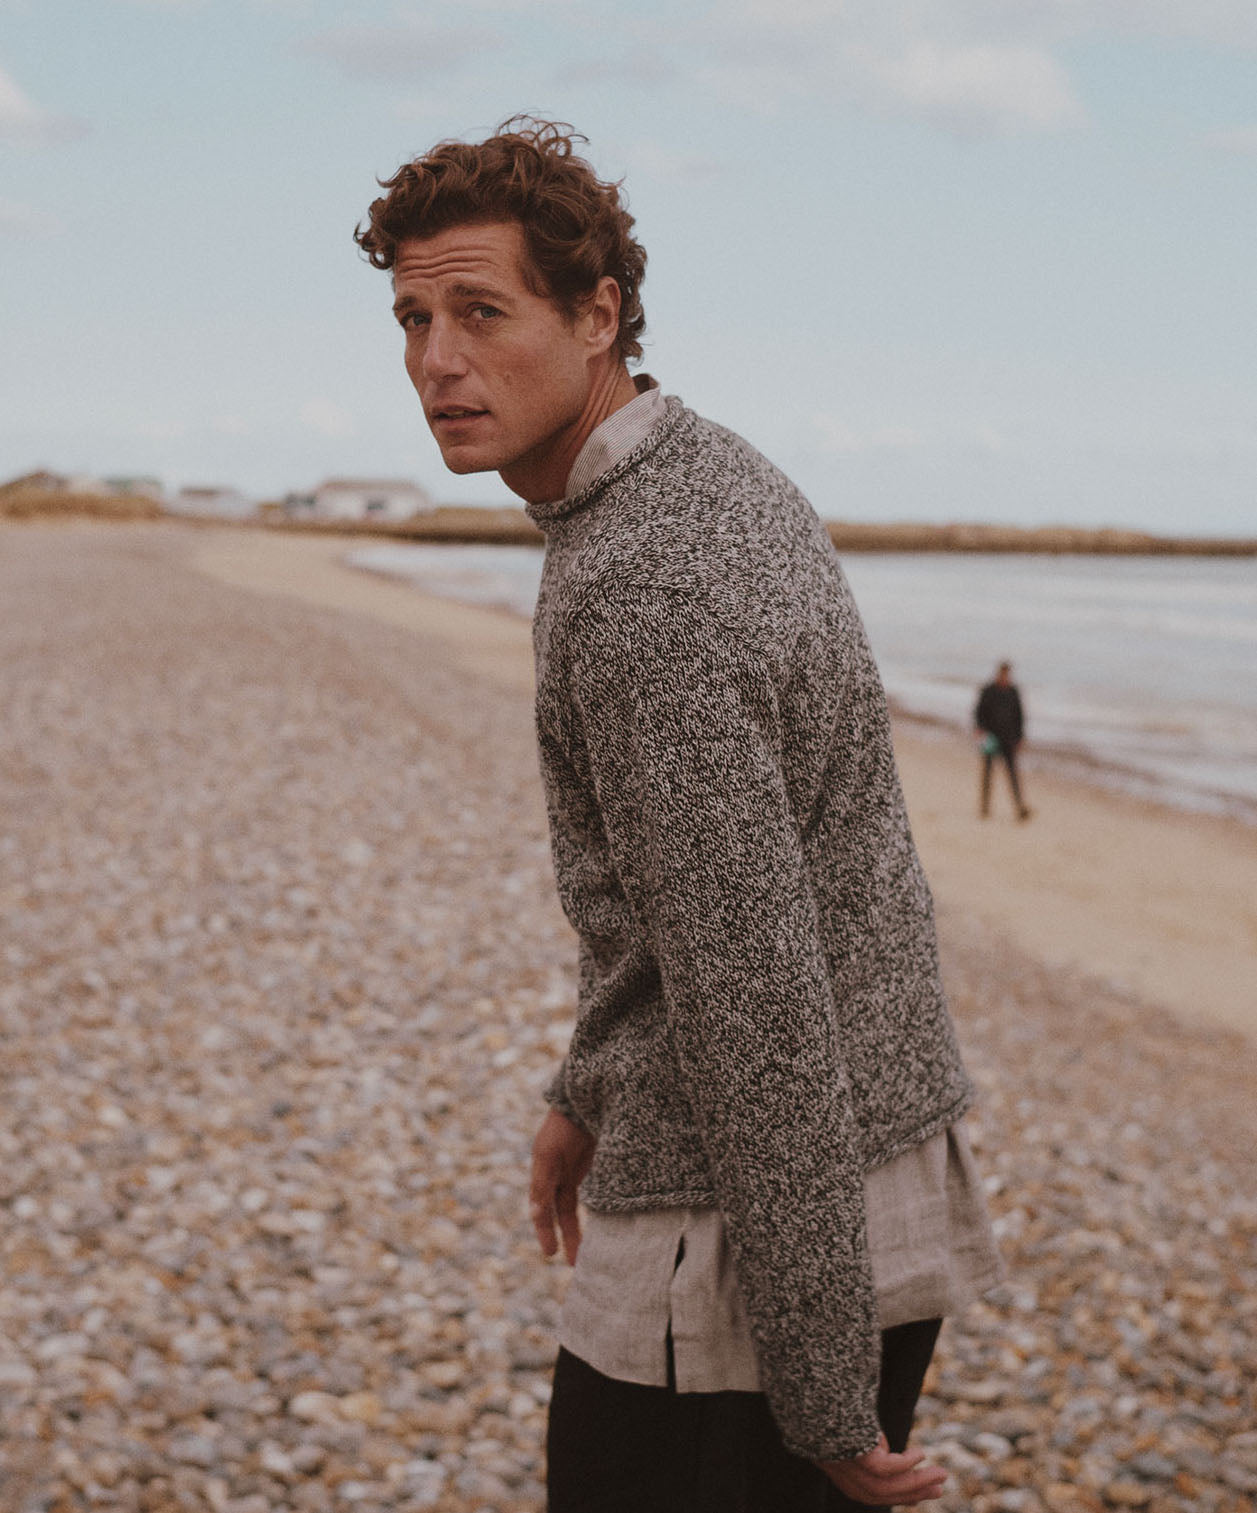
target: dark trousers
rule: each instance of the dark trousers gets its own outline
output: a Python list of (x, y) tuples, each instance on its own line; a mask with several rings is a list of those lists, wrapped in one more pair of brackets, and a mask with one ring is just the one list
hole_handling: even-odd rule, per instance
[(983, 764), (980, 809), (982, 815), (987, 815), (989, 810), (993, 763), (997, 760), (1002, 760), (1006, 766), (1016, 808), (1019, 814), (1023, 813), (1025, 807), (1021, 794), (1016, 765), (1016, 747), (1001, 742), (997, 753), (983, 753)]
[[(671, 1378), (667, 1387), (644, 1386), (608, 1378), (562, 1348), (556, 1365), (548, 1431), (548, 1513), (848, 1513), (868, 1507), (840, 1493), (817, 1466), (786, 1451), (763, 1394), (747, 1392), (678, 1393)], [(903, 1450), (942, 1320), (908, 1323), (884, 1331), (877, 1414), (892, 1449)]]

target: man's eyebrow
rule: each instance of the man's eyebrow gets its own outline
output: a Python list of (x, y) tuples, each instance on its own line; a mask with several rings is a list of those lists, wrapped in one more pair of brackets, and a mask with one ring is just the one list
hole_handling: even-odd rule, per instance
[[(492, 300), (499, 303), (504, 302), (507, 296), (500, 290), (491, 285), (459, 283), (451, 286), (451, 292), (459, 298)], [(423, 302), (409, 294), (403, 294), (394, 301), (392, 309), (395, 316), (422, 306)]]
[(453, 292), (461, 298), (502, 300), (504, 296), (501, 291), (488, 284), (474, 285), (460, 283), (453, 286)]

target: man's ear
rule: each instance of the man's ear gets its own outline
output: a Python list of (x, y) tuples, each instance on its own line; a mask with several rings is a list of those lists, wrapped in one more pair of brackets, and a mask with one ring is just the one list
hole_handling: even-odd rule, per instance
[(614, 346), (618, 337), (621, 302), (621, 291), (615, 279), (609, 276), (604, 276), (588, 299), (584, 313), (587, 324), (587, 339), (593, 352), (600, 354)]

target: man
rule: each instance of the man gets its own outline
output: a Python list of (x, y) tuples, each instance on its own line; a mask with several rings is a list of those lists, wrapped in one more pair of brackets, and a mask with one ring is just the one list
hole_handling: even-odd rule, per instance
[[(999, 1273), (959, 1119), (971, 1096), (939, 983), (931, 901), (913, 848), (892, 755), (884, 697), (855, 608), (825, 532), (801, 494), (749, 445), (627, 371), (641, 351), (643, 254), (615, 186), (598, 181), (564, 127), (516, 119), (482, 144), (443, 143), (387, 181), (358, 240), (376, 266), (391, 270), (407, 369), (448, 468), (498, 471), (548, 537), (534, 628), (539, 745), (559, 894), (580, 942), (580, 1013), (534, 1148), (530, 1208), (543, 1251), (572, 1261), (548, 1437), (550, 1509), (775, 1513), (919, 1502), (938, 1493), (944, 1474), (903, 1448), (941, 1316)], [(582, 1239), (577, 1188), (589, 1212)]]
[(983, 760), (979, 817), (989, 817), (993, 762), (997, 757), (1005, 763), (1018, 820), (1027, 820), (1032, 812), (1023, 801), (1016, 764), (1016, 756), (1024, 735), (1024, 717), (1019, 691), (1011, 679), (1012, 665), (1006, 661), (999, 663), (994, 680), (981, 689), (974, 715), (975, 730), (979, 738)]

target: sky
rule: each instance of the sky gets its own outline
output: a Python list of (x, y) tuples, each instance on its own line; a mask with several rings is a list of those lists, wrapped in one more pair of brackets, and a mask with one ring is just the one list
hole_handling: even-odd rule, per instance
[(384, 176), (443, 137), (480, 138), (518, 110), (574, 123), (600, 176), (622, 181), (648, 255), (646, 369), (697, 410), (739, 431), (788, 472), (824, 516), (863, 521), (961, 520), (1127, 526), (1162, 532), (1257, 535), (1257, 4), (1252, 0), (648, 0), (463, 0), (458, 6), (364, 0), (0, 0), (0, 480), (41, 466), (95, 474), (156, 474), (168, 486), (219, 484), (271, 499), (337, 475), (415, 478), (443, 503), (510, 503), (497, 475), (447, 475), (405, 377), (387, 276), (364, 262), (351, 237)]

